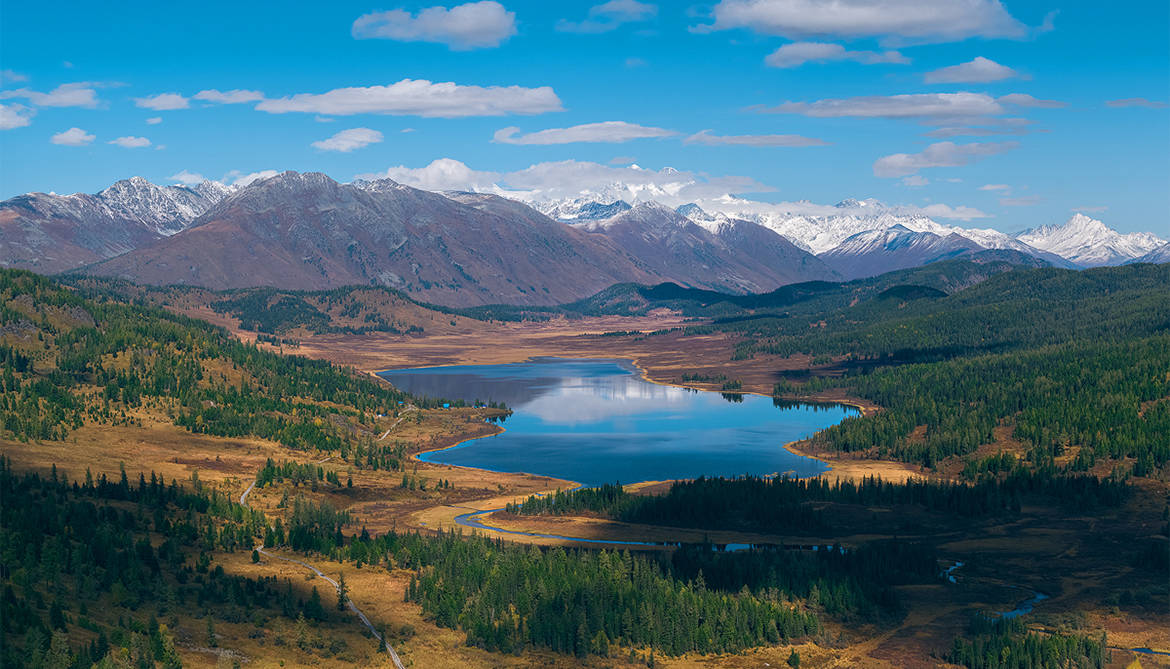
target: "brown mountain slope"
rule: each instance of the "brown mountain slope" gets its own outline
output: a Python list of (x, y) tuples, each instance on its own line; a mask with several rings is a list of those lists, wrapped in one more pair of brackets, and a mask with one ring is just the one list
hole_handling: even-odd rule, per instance
[[(287, 172), (243, 188), (202, 215), (187, 230), (86, 269), (89, 274), (114, 276), (152, 284), (192, 284), (216, 289), (263, 286), (310, 291), (357, 284), (377, 284), (396, 288), (424, 301), (463, 306), (492, 303), (549, 304), (572, 301), (620, 281), (654, 281), (657, 276), (643, 269), (638, 261), (607, 240), (571, 228), (515, 203), (485, 206), (403, 186), (388, 180), (341, 185), (323, 174)], [(527, 212), (516, 216), (516, 206)]]

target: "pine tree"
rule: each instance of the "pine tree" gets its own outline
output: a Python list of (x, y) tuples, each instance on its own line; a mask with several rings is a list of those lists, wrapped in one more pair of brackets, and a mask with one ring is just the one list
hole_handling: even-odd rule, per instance
[(337, 596), (338, 596), (337, 603), (337, 611), (345, 611), (348, 598), (348, 590), (344, 579), (344, 575), (340, 573), (338, 581)]

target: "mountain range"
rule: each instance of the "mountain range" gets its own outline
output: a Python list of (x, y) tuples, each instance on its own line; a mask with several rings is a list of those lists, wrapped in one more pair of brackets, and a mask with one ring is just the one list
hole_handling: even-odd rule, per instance
[(889, 207), (872, 200), (846, 200), (829, 213), (784, 215), (745, 210), (732, 198), (712, 212), (692, 203), (673, 208), (653, 201), (634, 202), (593, 197), (525, 202), (494, 194), (419, 190), (388, 179), (339, 183), (322, 174), (287, 172), (240, 187), (208, 181), (192, 186), (158, 186), (139, 177), (123, 180), (94, 195), (23, 194), (0, 203), (0, 267), (20, 267), (48, 274), (71, 271), (124, 278), (143, 283), (199, 285), (215, 289), (263, 286), (309, 290), (351, 285), (382, 285), (401, 290), (417, 299), (456, 307), (488, 304), (545, 305), (579, 300), (615, 283), (671, 281), (690, 287), (736, 293), (764, 293), (783, 285), (810, 280), (849, 280), (996, 249), (1010, 262), (1076, 267), (1166, 260), (1167, 243), (1150, 233), (1121, 234), (1080, 213), (1063, 225), (1039, 227), (1017, 235), (941, 224), (924, 215)]

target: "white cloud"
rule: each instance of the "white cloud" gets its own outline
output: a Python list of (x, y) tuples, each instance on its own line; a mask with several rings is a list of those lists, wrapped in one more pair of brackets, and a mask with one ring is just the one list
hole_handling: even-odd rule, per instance
[(1141, 97), (1129, 98), (1106, 101), (1106, 106), (1113, 108), (1140, 107), (1158, 109), (1167, 107), (1167, 103), (1159, 101), (1154, 101)]
[(954, 93), (910, 94), (887, 96), (867, 96), (839, 99), (825, 99), (812, 102), (789, 102), (773, 107), (756, 107), (756, 111), (767, 113), (794, 113), (812, 117), (836, 118), (845, 117), (898, 119), (932, 118), (955, 118), (998, 115), (1005, 110), (992, 96), (979, 93), (960, 92)]
[(151, 117), (146, 119), (146, 123), (152, 125), (156, 125), (162, 123), (163, 118), (159, 117)]
[(31, 119), (37, 111), (22, 104), (0, 104), (0, 130), (8, 130), (27, 126), (31, 123)]
[(562, 19), (556, 25), (556, 30), (565, 32), (588, 33), (601, 33), (611, 31), (626, 23), (646, 21), (654, 17), (657, 13), (658, 6), (633, 0), (609, 0), (611, 1), (591, 7), (585, 20), (577, 22)]
[(366, 14), (355, 20), (352, 26), (352, 36), (357, 39), (386, 39), (409, 42), (419, 41), (445, 44), (453, 50), (465, 50), (494, 47), (516, 34), (515, 13), (506, 10), (500, 3), (488, 0), (460, 5), (450, 8), (436, 6), (421, 10), (416, 16), (402, 9)]
[(644, 67), (648, 65), (647, 61), (641, 58), (633, 57), (625, 59), (624, 63), (626, 67), (632, 69), (637, 68)]
[(1028, 127), (1034, 123), (1030, 119), (1010, 117), (1009, 118), (979, 119), (980, 126), (946, 126), (937, 128), (923, 134), (928, 137), (945, 139), (960, 136), (1024, 135), (1030, 132), (1047, 132), (1042, 130), (1033, 130)]
[[(421, 168), (397, 166), (378, 173), (356, 175), (363, 179), (389, 178), (405, 185), (428, 190), (462, 190), (492, 193), (528, 202), (583, 197), (596, 198), (607, 201), (618, 198), (631, 202), (654, 200), (669, 206), (696, 203), (709, 211), (721, 211), (731, 215), (828, 216), (850, 213), (835, 206), (818, 204), (806, 201), (772, 203), (739, 198), (737, 194), (758, 193), (776, 190), (749, 177), (737, 176), (709, 176), (667, 167), (659, 170), (645, 169), (636, 165), (618, 167), (573, 160), (539, 163), (515, 172), (478, 171), (457, 160), (443, 157)], [(922, 214), (938, 218), (969, 220), (988, 217), (986, 213), (971, 207), (933, 204), (926, 207), (898, 206), (888, 208), (895, 213)], [(623, 157), (610, 162), (621, 164), (631, 162), (633, 158)]]
[(25, 75), (9, 69), (0, 69), (0, 83), (17, 82), (27, 81), (29, 78)]
[(1066, 106), (1066, 103), (1060, 101), (1039, 99), (1027, 94), (1014, 93), (998, 97), (997, 102), (1021, 107), (1036, 108), (1062, 108)]
[(684, 141), (688, 144), (753, 146), (764, 147), (793, 147), (824, 146), (828, 144), (819, 139), (789, 134), (743, 135), (722, 136), (710, 134), (710, 130), (703, 130), (688, 137)]
[(986, 184), (979, 187), (978, 186), (978, 190), (983, 191), (1001, 191), (1010, 192), (1012, 186), (1005, 184)]
[(348, 153), (375, 143), (383, 142), (383, 133), (365, 127), (343, 130), (324, 140), (317, 141), (310, 144), (315, 148), (325, 151), (334, 151)]
[(480, 116), (497, 116), (511, 114), (536, 114), (563, 110), (561, 102), (551, 87), (528, 88), (517, 86), (493, 86), (487, 87), (460, 85), (451, 82), (435, 83), (425, 80), (405, 79), (387, 86), (352, 87), (335, 89), (322, 94), (303, 93), (284, 98), (263, 100), (255, 109), (272, 113), (301, 112), (334, 115), (372, 114), (407, 115), (449, 118)]
[(213, 89), (200, 91), (193, 96), (193, 99), (214, 103), (223, 104), (238, 104), (243, 103), (256, 102), (264, 99), (264, 95), (260, 91), (236, 89), (228, 91), (221, 91)]
[(1018, 142), (986, 143), (977, 143), (958, 145), (951, 142), (938, 142), (930, 145), (920, 153), (912, 154), (900, 153), (879, 158), (873, 165), (874, 175), (880, 177), (904, 177), (915, 173), (920, 169), (940, 167), (952, 167), (965, 165), (985, 157), (1005, 152), (1018, 147)]
[(636, 158), (629, 156), (616, 156), (609, 161), (609, 165), (628, 165), (634, 163), (636, 160)]
[(765, 58), (765, 63), (770, 66), (780, 68), (794, 68), (807, 63), (822, 63), (832, 61), (852, 61), (867, 65), (878, 64), (906, 64), (911, 61), (898, 51), (888, 50), (883, 52), (869, 51), (851, 51), (838, 44), (818, 42), (793, 42), (782, 46)]
[(924, 81), (929, 84), (942, 83), (988, 83), (1021, 76), (1016, 70), (980, 56), (968, 62), (957, 65), (941, 68), (924, 74)]
[(189, 100), (181, 95), (176, 93), (163, 93), (157, 95), (138, 98), (133, 98), (137, 107), (157, 110), (171, 110), (184, 109), (189, 107)]
[(782, 36), (791, 39), (803, 39), (811, 37), (862, 38), (879, 38), (889, 44), (932, 43), (966, 40), (973, 37), (996, 38), (1022, 38), (1028, 34), (1028, 29), (1008, 13), (999, 0), (832, 0), (723, 0), (714, 7), (715, 24), (695, 27), (700, 32), (745, 28), (759, 33)]
[(418, 131), (414, 128), (410, 127), (405, 127), (400, 130), (400, 133), (406, 134), (407, 133), (412, 133)]
[(263, 170), (245, 174), (238, 170), (232, 170), (224, 176), (221, 182), (234, 186), (241, 187), (247, 186), (256, 181), (269, 178), (280, 174), (275, 170)]
[(181, 184), (190, 186), (199, 184), (207, 180), (202, 174), (194, 173), (185, 169), (167, 178), (170, 180)]
[(387, 178), (406, 185), (427, 190), (450, 190), (491, 191), (496, 190), (495, 182), (501, 177), (500, 173), (473, 170), (462, 162), (448, 158), (434, 160), (423, 168), (410, 168), (403, 166), (390, 167), (383, 172), (357, 175), (357, 177), (369, 180)]
[(1102, 213), (1108, 210), (1108, 206), (1085, 206), (1081, 207), (1074, 207), (1070, 209), (1070, 211), (1077, 212)]
[(910, 175), (912, 176), (903, 177), (901, 182), (904, 186), (911, 187), (920, 187), (928, 185), (930, 183), (928, 179), (920, 175)]
[(648, 170), (635, 165), (620, 167), (573, 160), (539, 163), (518, 171), (504, 173), (473, 170), (460, 161), (446, 158), (437, 160), (422, 168), (392, 167), (380, 173), (357, 175), (366, 179), (389, 178), (409, 186), (431, 190), (466, 190), (495, 193), (519, 199), (576, 197), (604, 192), (631, 201), (656, 200), (672, 206), (739, 193), (767, 192), (775, 190), (749, 177), (733, 176), (711, 177), (667, 167), (660, 170)]
[(554, 128), (521, 135), (518, 127), (503, 128), (494, 133), (493, 141), (497, 143), (525, 145), (548, 145), (574, 143), (620, 143), (636, 139), (668, 137), (678, 135), (676, 131), (654, 127), (648, 127), (621, 121), (609, 121), (579, 125), (566, 128)]
[(110, 141), (109, 144), (111, 144), (125, 148), (142, 148), (152, 145), (148, 138), (136, 136), (123, 136)]
[(88, 133), (82, 129), (74, 127), (65, 131), (55, 134), (50, 138), (50, 142), (54, 144), (66, 146), (81, 146), (89, 144), (96, 139), (96, 136)]
[(99, 102), (95, 88), (100, 85), (92, 82), (75, 82), (60, 85), (47, 93), (40, 92), (25, 88), (16, 89), (8, 91), (0, 91), (0, 99), (19, 98), (27, 99), (32, 105), (43, 107), (75, 107), (94, 108), (98, 106)]
[(902, 209), (911, 210), (916, 210), (920, 213), (935, 218), (957, 219), (966, 221), (979, 218), (987, 218), (991, 216), (983, 212), (978, 209), (962, 205), (954, 207), (941, 203), (937, 203), (922, 207), (914, 207), (916, 208), (905, 207)]

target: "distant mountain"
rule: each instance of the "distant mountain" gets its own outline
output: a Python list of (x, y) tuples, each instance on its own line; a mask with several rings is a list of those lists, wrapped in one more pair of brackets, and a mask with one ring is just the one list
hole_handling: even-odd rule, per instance
[(929, 232), (915, 232), (899, 224), (885, 229), (870, 230), (853, 235), (819, 257), (846, 279), (853, 279), (874, 276), (893, 270), (919, 266), (978, 251), (985, 250), (979, 244), (956, 233), (952, 233), (942, 236)]
[(749, 222), (726, 219), (713, 224), (702, 225), (674, 210), (657, 203), (643, 203), (606, 220), (579, 223), (575, 226), (611, 240), (663, 278), (693, 286), (733, 292), (763, 292), (791, 282), (813, 279), (834, 279), (838, 276), (822, 262), (776, 233)]
[(1143, 256), (1168, 242), (1150, 233), (1139, 233), (1121, 234), (1099, 221), (1083, 214), (1077, 213), (1064, 224), (1038, 227), (1019, 234), (1017, 238), (1030, 246), (1057, 254), (1082, 267), (1122, 264)]
[(554, 221), (519, 203), (494, 196), (465, 194), (450, 197), (401, 185), (389, 180), (340, 184), (322, 174), (287, 172), (243, 187), (195, 220), (187, 230), (86, 269), (92, 275), (109, 275), (152, 284), (182, 283), (218, 289), (263, 286), (312, 290), (359, 284), (389, 286), (426, 301), (461, 306), (491, 303), (542, 304), (570, 301), (620, 281), (654, 279), (655, 275), (609, 241)]
[(1153, 263), (1158, 264), (1170, 262), (1170, 243), (1166, 243), (1133, 260), (1128, 263)]
[(205, 182), (195, 187), (179, 186), (159, 187), (139, 176), (117, 182), (97, 194), (62, 195), (39, 193), (29, 193), (0, 202), (0, 267), (24, 268), (44, 273), (56, 273), (112, 257), (183, 230), (202, 213), (228, 195), (233, 189), (217, 182)]

